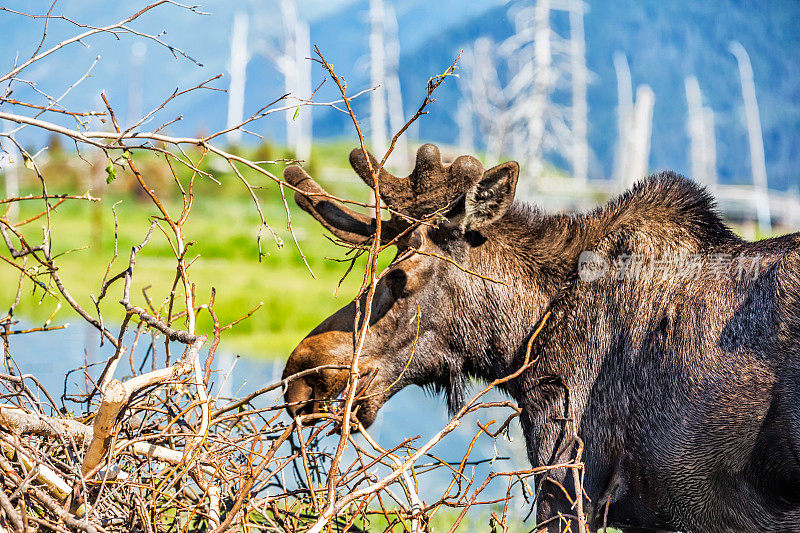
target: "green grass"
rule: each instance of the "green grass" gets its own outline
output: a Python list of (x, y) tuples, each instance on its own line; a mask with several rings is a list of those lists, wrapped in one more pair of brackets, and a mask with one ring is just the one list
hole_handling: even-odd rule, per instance
[[(491, 532), (498, 533), (504, 530), (492, 515), (502, 516), (503, 508), (502, 504), (492, 504), (490, 505), (475, 505), (471, 507), (460, 522), (455, 531), (460, 533), (481, 532)], [(380, 532), (403, 533), (410, 530), (410, 521), (405, 519), (401, 520), (396, 513), (392, 512), (391, 506), (387, 509), (389, 518), (393, 525), (389, 528), (389, 522), (377, 506), (372, 506), (367, 517), (358, 516), (353, 524), (358, 530), (372, 532)], [(437, 533), (450, 531), (463, 509), (441, 506), (428, 523), (430, 531)], [(535, 524), (535, 518), (531, 517), (526, 521), (519, 510), (511, 509), (506, 521), (506, 525), (509, 531), (514, 533), (531, 531)], [(339, 517), (337, 523), (332, 525), (330, 530), (334, 532), (342, 531), (342, 525), (347, 522), (347, 517)], [(315, 518), (314, 513), (309, 504), (305, 503), (308, 514), (308, 524), (314, 523)], [(252, 512), (249, 517), (254, 522), (258, 523), (264, 520), (258, 512)], [(607, 533), (619, 533), (619, 530), (609, 527)]]
[[(183, 230), (187, 241), (194, 241), (186, 257), (194, 260), (188, 273), (195, 284), (196, 305), (208, 303), (212, 286), (217, 290), (215, 309), (222, 324), (232, 322), (262, 302), (260, 310), (224, 334), (222, 348), (258, 357), (284, 357), (321, 320), (351, 300), (361, 283), (363, 259), (347, 278), (334, 298), (333, 293), (348, 265), (325, 257), (343, 258), (346, 250), (331, 243), (320, 225), (296, 206), (288, 190), (287, 199), (297, 240), (316, 278), (312, 277), (288, 231), (286, 211), (277, 184), (250, 170), (244, 174), (255, 187), (265, 218), (277, 237), (264, 228), (260, 242), (264, 255), (259, 262), (257, 239), (259, 220), (253, 201), (235, 175), (220, 168), (213, 172), (220, 186), (205, 178), (197, 178), (192, 213)], [(92, 187), (92, 195), (103, 197), (99, 203), (71, 200), (62, 204), (51, 216), (53, 255), (70, 252), (58, 258), (59, 274), (73, 297), (94, 315), (90, 294), (99, 294), (100, 284), (114, 250), (114, 221), (111, 206), (117, 202), (119, 256), (111, 270), (112, 276), (127, 267), (131, 247), (142, 241), (157, 210), (150, 200), (137, 195), (133, 176), (120, 169), (113, 184)], [(132, 303), (146, 307), (142, 287), (151, 286), (147, 293), (156, 307), (168, 297), (175, 275), (175, 259), (169, 242), (158, 228), (148, 244), (137, 256), (131, 292)], [(148, 155), (137, 159), (144, 176), (165, 202), (170, 215), (176, 219), (181, 209), (178, 190), (165, 164)], [(44, 170), (50, 193), (85, 192), (79, 170), (87, 167), (63, 154)], [(17, 314), (38, 321), (48, 318), (55, 307), (55, 302), (27, 282)], [(325, 182), (326, 169), (318, 180), (334, 193), (365, 200), (368, 190), (353, 174), (353, 181)], [(0, 305), (9, 305), (15, 295), (19, 271), (3, 262), (0, 268)], [(114, 285), (101, 306), (106, 323), (119, 323), (124, 315), (120, 303), (122, 282)], [(44, 218), (23, 227), (24, 236), (32, 245), (41, 241)], [(346, 162), (346, 149), (325, 147), (325, 157), (333, 159), (337, 173)], [(41, 200), (22, 202), (19, 220), (38, 213), (44, 206)], [(80, 321), (64, 301), (54, 323)], [(22, 177), (24, 193), (38, 193), (35, 175), (27, 170)], [(209, 334), (212, 319), (202, 310), (198, 316), (198, 330)], [(176, 166), (185, 188), (189, 175)], [(282, 164), (270, 169), (280, 176)], [(219, 164), (203, 163), (209, 170)], [(248, 157), (262, 157), (266, 154), (252, 153)], [(392, 258), (387, 250), (384, 263)], [(36, 264), (29, 257), (28, 268)]]

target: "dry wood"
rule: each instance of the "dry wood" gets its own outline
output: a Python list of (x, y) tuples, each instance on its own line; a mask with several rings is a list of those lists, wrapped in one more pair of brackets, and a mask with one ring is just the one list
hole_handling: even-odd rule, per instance
[(103, 389), (101, 397), (101, 404), (94, 418), (93, 427), (93, 435), (87, 451), (81, 468), (84, 476), (101, 462), (107, 451), (110, 443), (110, 438), (120, 411), (127, 398), (125, 386), (120, 381), (112, 379)]

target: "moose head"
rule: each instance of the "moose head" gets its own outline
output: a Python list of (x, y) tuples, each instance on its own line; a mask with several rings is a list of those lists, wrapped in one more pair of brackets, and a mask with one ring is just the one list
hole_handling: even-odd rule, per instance
[[(516, 162), (508, 162), (486, 170), (476, 158), (464, 155), (444, 166), (438, 148), (428, 143), (417, 151), (415, 168), (407, 178), (399, 178), (381, 169), (379, 194), (392, 213), (391, 219), (382, 223), (381, 241), (395, 244), (398, 253), (384, 277), (378, 283), (373, 300), (369, 330), (360, 360), (359, 398), (356, 403), (356, 416), (365, 427), (372, 423), (380, 407), (401, 388), (413, 384), (445, 391), (451, 411), (462, 401), (465, 380), (472, 374), (490, 379), (510, 367), (515, 346), (508, 330), (514, 326), (503, 319), (503, 303), (511, 294), (511, 286), (523, 277), (507, 262), (497, 261), (499, 247), (508, 246), (508, 240), (493, 239), (491, 227), (506, 214), (513, 202), (519, 170)], [(321, 365), (349, 365), (354, 351), (357, 301), (352, 301), (317, 326), (293, 351), (283, 372), (284, 378)], [(294, 200), (340, 240), (362, 246), (375, 236), (376, 220), (333, 202), (319, 185), (301, 168), (293, 165), (284, 171), (286, 181), (298, 189)], [(285, 395), (291, 415), (320, 411), (346, 389), (349, 371), (325, 369), (290, 382)], [(379, 165), (370, 153), (370, 162), (360, 148), (350, 152), (350, 165), (369, 187), (374, 187), (373, 172)], [(504, 354), (504, 361), (486, 360), (489, 353)]]

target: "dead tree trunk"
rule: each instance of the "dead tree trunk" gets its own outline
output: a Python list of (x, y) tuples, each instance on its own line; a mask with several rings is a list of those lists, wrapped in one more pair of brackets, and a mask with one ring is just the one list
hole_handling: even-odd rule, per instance
[(526, 109), (528, 115), (528, 130), (531, 149), (529, 164), (531, 179), (527, 188), (529, 199), (535, 192), (538, 180), (541, 176), (543, 168), (543, 146), (545, 127), (545, 111), (553, 77), (551, 71), (552, 56), (550, 34), (550, 0), (538, 0), (534, 9), (534, 87), (532, 97)]
[[(311, 81), (310, 48), (310, 32), (307, 24), (298, 18), (295, 0), (281, 0), (280, 5), (284, 28), (283, 52), (277, 59), (278, 66), (284, 77), (285, 92), (293, 96), (292, 102), (300, 107), (303, 97), (308, 98), (312, 92)], [(310, 156), (313, 124), (311, 106), (306, 106), (300, 111), (288, 111), (285, 116), (287, 144), (293, 151), (296, 158), (300, 160), (308, 160)]]
[(733, 41), (730, 45), (730, 50), (736, 58), (738, 63), (747, 124), (754, 188), (756, 193), (754, 196), (760, 233), (765, 234), (771, 232), (771, 220), (768, 196), (768, 185), (762, 132), (754, 84), (752, 67), (750, 61), (749, 56), (743, 46), (737, 41)]
[[(370, 0), (369, 14), (371, 30), (369, 39), (370, 59), (370, 78), (372, 87), (382, 86), (385, 81), (386, 72), (385, 61), (384, 26), (384, 11), (383, 0)], [(385, 87), (371, 91), (370, 100), (370, 130), (372, 150), (381, 156), (386, 152), (387, 147), (386, 106)]]
[(499, 160), (501, 151), (508, 127), (506, 119), (508, 113), (502, 95), (502, 91), (495, 67), (495, 56), (493, 52), (495, 45), (490, 39), (484, 37), (475, 40), (470, 56), (472, 64), (472, 78), (470, 83), (471, 103), (473, 111), (477, 116), (486, 145), (486, 161), (487, 167), (496, 164)]
[(712, 189), (716, 186), (716, 174), (715, 167), (716, 161), (714, 132), (713, 125), (713, 112), (702, 105), (702, 94), (697, 79), (693, 76), (685, 78), (685, 86), (688, 111), (687, 130), (690, 140), (690, 163), (692, 179)]
[(588, 165), (589, 153), (587, 137), (587, 116), (588, 110), (586, 94), (587, 88), (587, 78), (585, 56), (584, 23), (584, 7), (583, 0), (573, 0), (570, 4), (570, 39), (572, 86), (572, 134), (573, 138), (572, 157), (573, 176), (578, 183), (586, 183), (588, 176)]
[[(400, 48), (395, 11), (391, 5), (385, 5), (384, 10), (384, 21), (386, 41), (386, 71), (385, 82), (388, 105), (389, 124), (391, 132), (397, 132), (402, 128), (405, 122), (401, 87), (399, 77), (399, 70)], [(398, 169), (404, 176), (410, 169), (410, 165), (408, 145), (405, 133), (399, 137), (395, 146), (392, 160), (395, 167), (402, 166)]]
[(614, 64), (617, 78), (618, 100), (617, 116), (618, 120), (618, 137), (614, 171), (614, 178), (621, 188), (625, 187), (630, 158), (629, 148), (631, 132), (629, 130), (632, 124), (633, 108), (633, 100), (631, 76), (626, 56), (621, 51), (614, 54)]
[(630, 139), (628, 148), (629, 154), (629, 165), (625, 177), (625, 188), (629, 188), (633, 183), (647, 175), (649, 168), (649, 160), (652, 123), (652, 116), (655, 98), (652, 89), (647, 85), (640, 85), (637, 90), (630, 129)]
[[(310, 30), (307, 22), (297, 19), (295, 23), (295, 62), (297, 77), (296, 96), (305, 98), (309, 98), (313, 90), (312, 86), (311, 69), (312, 64), (310, 59), (311, 55)], [(295, 119), (297, 130), (294, 147), (295, 157), (300, 160), (308, 161), (311, 155), (313, 132), (312, 106), (305, 106), (300, 113), (296, 115)]]
[(711, 108), (703, 107), (703, 117), (705, 129), (706, 171), (709, 184), (712, 188), (716, 188), (717, 182), (717, 173), (716, 160), (717, 154), (716, 150), (715, 121), (714, 113)]
[(456, 112), (456, 121), (458, 128), (458, 145), (460, 149), (466, 153), (475, 153), (474, 140), (475, 136), (474, 131), (474, 114), (470, 97), (468, 94), (462, 94)]

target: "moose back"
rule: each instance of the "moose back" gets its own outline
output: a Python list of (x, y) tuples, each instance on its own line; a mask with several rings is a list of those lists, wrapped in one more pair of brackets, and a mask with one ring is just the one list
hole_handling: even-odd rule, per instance
[[(584, 446), (584, 509), (591, 530), (613, 525), (627, 531), (800, 531), (800, 236), (796, 234), (754, 242), (742, 241), (720, 219), (707, 192), (684, 178), (669, 172), (651, 176), (608, 204), (584, 215), (548, 215), (513, 200), (519, 169), (512, 161), (487, 170), (474, 158), (465, 155), (444, 166), (436, 146), (421, 146), (413, 173), (402, 179), (381, 170), (379, 192), (394, 214), (382, 225), (381, 240), (395, 243), (399, 254), (376, 288), (359, 370), (370, 379), (357, 404), (357, 418), (368, 427), (380, 407), (397, 391), (410, 384), (433, 387), (445, 393), (450, 410), (459, 408), (468, 379), (492, 380), (513, 374), (529, 356), (534, 363), (502, 387), (518, 404), (531, 465), (551, 465), (571, 458), (580, 441)], [(356, 300), (323, 321), (295, 348), (286, 365), (284, 377), (324, 364), (349, 365), (353, 352)], [(300, 168), (292, 165), (283, 175), (296, 188), (295, 201), (338, 238), (348, 243), (365, 244), (375, 235), (375, 220), (336, 203)], [(310, 414), (341, 393), (349, 380), (347, 370), (329, 370), (294, 380), (285, 392), (291, 415)], [(537, 522), (557, 531), (556, 515), (573, 516), (572, 469), (551, 470), (538, 486)], [(376, 160), (355, 149), (349, 159), (357, 174), (371, 187)], [(419, 310), (419, 331), (411, 326)]]

